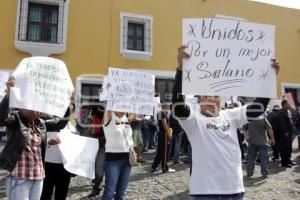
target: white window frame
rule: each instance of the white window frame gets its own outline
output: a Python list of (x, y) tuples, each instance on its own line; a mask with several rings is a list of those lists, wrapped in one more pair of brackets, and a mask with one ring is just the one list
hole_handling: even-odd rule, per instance
[[(75, 113), (77, 118), (79, 115), (79, 109), (83, 106), (88, 105), (88, 103), (81, 103), (80, 101), (81, 99), (85, 99), (85, 97), (82, 97), (81, 93), (82, 91), (82, 85), (85, 84), (97, 84), (102, 85), (104, 80), (104, 78), (100, 77), (87, 77), (90, 75), (86, 75), (85, 74), (78, 76), (76, 79), (76, 85), (75, 102)], [(99, 99), (99, 96), (95, 97), (94, 95), (93, 99)]]
[(296, 89), (300, 89), (300, 84), (290, 83), (281, 83), (281, 95), (284, 95), (285, 93), (285, 89), (288, 88)]
[[(38, 0), (18, 0), (17, 15), (16, 23), (15, 42), (15, 46), (18, 50), (23, 51), (29, 53), (33, 56), (48, 56), (52, 54), (60, 54), (64, 52), (66, 48), (67, 34), (68, 15), (68, 11), (70, 0), (60, 0), (59, 4), (54, 0), (46, 0), (42, 1), (47, 5), (59, 5), (58, 33), (57, 38), (57, 43), (50, 43), (38, 42), (26, 41), (27, 30), (28, 12), (28, 6), (29, 2), (38, 3), (42, 3)], [(24, 33), (19, 37), (19, 32)], [(23, 24), (20, 29), (20, 23)], [(22, 21), (21, 23), (20, 18)]]
[[(150, 61), (152, 57), (153, 41), (153, 17), (151, 16), (142, 15), (130, 13), (121, 12), (120, 15), (120, 52), (122, 56), (122, 58), (128, 59), (139, 60)], [(139, 23), (144, 24), (144, 30), (147, 29), (151, 30), (149, 31), (144, 31), (144, 38), (150, 38), (150, 41), (144, 39), (145, 50), (143, 51), (128, 50), (127, 47), (127, 43), (128, 33), (124, 33), (125, 28), (123, 27), (128, 25), (129, 22)], [(131, 19), (135, 19), (133, 20), (131, 22)]]

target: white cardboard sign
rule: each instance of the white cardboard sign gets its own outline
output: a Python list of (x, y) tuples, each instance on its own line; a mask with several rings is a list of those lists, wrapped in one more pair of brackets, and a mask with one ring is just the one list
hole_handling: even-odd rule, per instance
[(225, 19), (211, 18), (200, 18), (196, 19), (183, 19), (183, 42), (187, 47), (186, 52), (192, 55), (190, 59), (185, 59), (183, 65), (183, 94), (200, 95), (240, 96), (267, 97), (276, 97), (276, 76), (275, 71), (271, 66), (271, 59), (274, 55), (275, 26), (271, 25), (260, 24), (243, 21)]
[(10, 98), (10, 107), (26, 109), (37, 111), (61, 117), (63, 117), (69, 105), (71, 96), (74, 89), (73, 85), (66, 66), (63, 61), (48, 57), (32, 57), (23, 59), (17, 67), (13, 74), (17, 84), (11, 89)]
[(6, 84), (7, 81), (10, 75), (10, 73), (5, 71), (1, 71), (0, 69), (0, 102), (2, 98), (3, 97), (5, 96)]
[(153, 115), (154, 101), (154, 85), (155, 79), (154, 75), (142, 72), (135, 71), (116, 68), (109, 68), (109, 73), (107, 77), (105, 85), (102, 86), (106, 88), (105, 100), (107, 98), (107, 109), (112, 111), (127, 112), (146, 115)]
[(92, 179), (96, 178), (95, 177), (95, 161), (99, 146), (98, 144), (98, 140), (94, 138), (90, 138), (77, 135), (72, 133), (66, 129), (66, 131), (61, 131), (58, 135), (61, 143), (58, 145), (62, 156), (64, 167), (66, 170), (74, 174), (75, 174)]

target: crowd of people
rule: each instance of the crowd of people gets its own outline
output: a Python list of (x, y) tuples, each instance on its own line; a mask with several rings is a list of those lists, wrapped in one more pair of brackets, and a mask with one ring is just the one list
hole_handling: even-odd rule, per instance
[[(176, 72), (172, 102), (162, 104), (161, 110), (152, 116), (144, 116), (136, 114), (106, 110), (102, 105), (93, 105), (90, 110), (90, 114), (85, 124), (90, 126), (84, 126), (82, 122), (77, 124), (78, 132), (82, 135), (97, 138), (99, 142), (99, 147), (95, 163), (95, 176), (93, 188), (88, 197), (99, 196), (104, 179), (103, 200), (120, 199), (125, 199), (126, 192), (130, 179), (132, 165), (149, 165), (143, 158), (143, 153), (151, 149), (156, 149), (149, 174), (158, 171), (160, 164), (162, 173), (176, 173), (175, 169), (169, 168), (168, 162), (172, 161), (174, 165), (179, 164), (183, 161), (189, 164), (191, 173), (190, 188), (190, 199), (225, 199), (244, 200), (244, 191), (242, 165), (244, 159), (248, 178), (253, 176), (255, 163), (260, 161), (262, 178), (268, 178), (269, 147), (272, 147), (273, 155), (272, 161), (281, 160), (281, 167), (289, 168), (296, 164), (291, 158), (293, 140), (300, 134), (300, 120), (299, 113), (296, 109), (291, 107), (287, 100), (282, 100), (282, 109), (277, 104), (271, 111), (265, 111), (270, 100), (266, 98), (257, 98), (252, 102), (246, 104), (242, 100), (240, 106), (236, 105), (221, 107), (221, 98), (217, 96), (196, 96), (201, 112), (192, 110), (189, 105), (185, 103), (185, 98), (182, 94), (182, 65), (183, 59), (188, 59), (190, 55), (185, 52), (185, 46), (178, 48), (178, 66)], [(66, 199), (71, 177), (75, 176), (64, 169), (57, 145), (60, 141), (57, 135), (68, 123), (73, 108), (68, 109), (63, 119), (30, 110), (22, 109), (15, 110), (9, 109), (9, 91), (16, 83), (12, 76), (8, 81), (6, 95), (0, 105), (0, 125), (7, 126), (7, 141), (0, 158), (0, 167), (8, 171), (6, 185), (8, 199), (51, 200), (53, 192), (56, 200)], [(272, 60), (272, 66), (278, 74), (280, 66), (276, 60)], [(244, 147), (245, 142), (247, 146), (247, 157)], [(135, 159), (136, 163), (132, 163), (130, 159)], [(185, 154), (184, 160), (180, 157)]]

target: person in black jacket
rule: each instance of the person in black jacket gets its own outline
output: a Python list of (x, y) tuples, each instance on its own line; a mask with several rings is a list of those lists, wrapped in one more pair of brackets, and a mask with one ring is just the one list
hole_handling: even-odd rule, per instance
[(278, 128), (279, 138), (279, 146), (281, 158), (281, 166), (289, 168), (293, 165), (295, 165), (295, 163), (291, 161), (292, 145), (292, 135), (294, 127), (291, 119), (289, 116), (288, 110), (290, 109), (290, 105), (287, 100), (283, 100), (281, 104), (282, 104), (282, 108), (279, 113), (279, 124)]
[(272, 127), (274, 135), (275, 140), (275, 144), (273, 145), (272, 146), (273, 156), (272, 160), (275, 161), (279, 159), (279, 132), (278, 134), (279, 126), (279, 113), (280, 107), (278, 105), (274, 105), (273, 109), (272, 110), (268, 115), (267, 117)]
[[(6, 95), (0, 104), (0, 126), (5, 125), (7, 129), (7, 142), (3, 150), (0, 155), (0, 167), (8, 171), (8, 175), (6, 183), (7, 193), (8, 199), (16, 199), (20, 200), (24, 199), (35, 200), (40, 198), (42, 190), (43, 182), (45, 175), (42, 158), (41, 148), (45, 139), (46, 131), (50, 131), (63, 129), (68, 122), (68, 118), (70, 114), (70, 110), (68, 109), (63, 120), (57, 118), (54, 120), (46, 121), (40, 118), (41, 113), (31, 110), (21, 109), (15, 112), (10, 112), (9, 107), (9, 98), (10, 88), (15, 85), (15, 79), (11, 76), (6, 84), (7, 86)], [(58, 141), (53, 139), (48, 141), (48, 144), (53, 145), (58, 143)]]

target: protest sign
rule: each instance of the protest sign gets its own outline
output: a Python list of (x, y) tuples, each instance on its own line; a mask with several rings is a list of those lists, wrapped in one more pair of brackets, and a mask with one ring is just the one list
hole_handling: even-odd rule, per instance
[(155, 79), (153, 75), (147, 73), (129, 70), (114, 68), (109, 68), (108, 81), (104, 87), (108, 90), (106, 92), (107, 105), (106, 109), (112, 111), (127, 112), (146, 115), (153, 115), (154, 97), (154, 83)]
[(0, 102), (5, 95), (6, 85), (6, 81), (8, 80), (10, 73), (6, 71), (1, 71), (0, 69)]
[(185, 51), (191, 55), (191, 59), (184, 59), (183, 68), (183, 94), (196, 95), (243, 96), (272, 97), (276, 97), (276, 78), (275, 71), (271, 66), (271, 59), (274, 55), (274, 37), (275, 27), (271, 25), (257, 24), (244, 21), (214, 18), (201, 18), (197, 19), (183, 19), (183, 41), (187, 48)]
[(17, 84), (11, 89), (10, 98), (10, 107), (26, 109), (37, 111), (61, 117), (63, 117), (69, 105), (71, 96), (74, 88), (65, 63), (60, 60), (48, 57), (31, 57), (23, 59), (17, 67), (13, 74)]
[(95, 161), (99, 146), (98, 145), (98, 139), (80, 136), (72, 133), (66, 129), (65, 129), (58, 134), (61, 143), (59, 145), (59, 149), (61, 153), (63, 161), (64, 167), (66, 170), (74, 174), (75, 174), (92, 179), (96, 178), (95, 177)]

